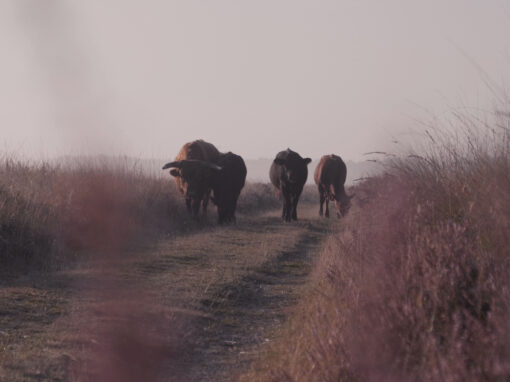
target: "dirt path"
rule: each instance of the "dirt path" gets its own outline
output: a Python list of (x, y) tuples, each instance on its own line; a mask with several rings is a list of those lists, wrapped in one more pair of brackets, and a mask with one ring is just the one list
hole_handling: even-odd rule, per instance
[(300, 222), (282, 225), (277, 212), (252, 218), (240, 218), (237, 226), (208, 228), (198, 233), (166, 239), (137, 255), (128, 255), (120, 262), (91, 266), (55, 275), (48, 279), (37, 278), (23, 279), (0, 286), (0, 381), (56, 381), (60, 380), (99, 381), (131, 381), (150, 380), (173, 381), (222, 381), (234, 378), (257, 356), (259, 346), (275, 337), (290, 308), (300, 296), (313, 261), (327, 233), (339, 226), (335, 220), (328, 221), (316, 219), (316, 208), (302, 206)]

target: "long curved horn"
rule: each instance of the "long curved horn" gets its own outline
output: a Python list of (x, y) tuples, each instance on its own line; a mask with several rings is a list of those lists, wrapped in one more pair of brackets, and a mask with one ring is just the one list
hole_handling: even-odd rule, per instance
[(222, 167), (215, 164), (211, 162), (200, 160), (191, 159), (189, 160), (183, 160), (182, 163), (184, 165), (189, 163), (189, 164), (193, 163), (210, 168), (211, 169), (218, 171), (222, 170)]
[(210, 168), (214, 170), (218, 171), (222, 170), (222, 167), (210, 162), (200, 160), (188, 159), (189, 160), (184, 160), (171, 162), (164, 165), (162, 169), (167, 169), (172, 167), (177, 168), (181, 168), (187, 165), (196, 164)]
[(202, 161), (203, 165), (205, 165), (207, 167), (217, 171), (221, 171), (222, 169), (222, 167), (210, 162), (208, 162)]
[(181, 168), (182, 166), (182, 161), (175, 161), (165, 164), (162, 168), (163, 170), (174, 167), (175, 168)]

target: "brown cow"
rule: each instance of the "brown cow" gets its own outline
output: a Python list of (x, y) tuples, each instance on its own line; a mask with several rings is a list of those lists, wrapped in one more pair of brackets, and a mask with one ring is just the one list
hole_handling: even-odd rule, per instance
[(320, 204), (319, 215), (323, 216), (323, 205), (325, 201), (326, 203), (325, 217), (329, 217), (329, 200), (334, 200), (337, 210), (337, 217), (343, 216), (347, 213), (351, 205), (350, 201), (354, 194), (349, 196), (345, 191), (344, 184), (346, 179), (347, 171), (346, 165), (339, 156), (332, 154), (323, 156), (315, 169), (314, 178), (316, 185), (317, 183), (320, 199)]
[(220, 157), (220, 153), (215, 146), (202, 140), (195, 140), (184, 145), (179, 152), (174, 161), (166, 164), (163, 169), (171, 168), (170, 173), (175, 179), (178, 188), (185, 197), (186, 205), (188, 210), (194, 218), (198, 218), (199, 209), (201, 203), (203, 208), (203, 215), (205, 216), (207, 211), (207, 207), (212, 187), (212, 180), (214, 173), (221, 170), (221, 167), (216, 164)]

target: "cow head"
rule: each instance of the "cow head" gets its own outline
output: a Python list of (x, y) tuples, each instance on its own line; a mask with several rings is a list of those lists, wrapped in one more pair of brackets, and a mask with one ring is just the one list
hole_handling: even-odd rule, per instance
[(221, 167), (209, 162), (198, 160), (182, 160), (168, 163), (163, 166), (163, 169), (171, 168), (170, 174), (175, 177), (180, 190), (185, 196), (188, 207), (194, 216), (198, 214), (200, 203), (210, 192), (212, 179), (215, 173), (221, 171)]
[(301, 181), (302, 175), (302, 169), (307, 167), (306, 166), (311, 162), (311, 158), (301, 158), (300, 156), (296, 156), (290, 157), (285, 158), (275, 158), (274, 163), (282, 167), (282, 174), (286, 180), (290, 183), (297, 183)]
[(355, 195), (356, 194), (348, 195), (345, 193), (338, 198), (335, 198), (338, 210), (341, 216), (345, 216), (348, 212), (351, 206), (351, 200)]

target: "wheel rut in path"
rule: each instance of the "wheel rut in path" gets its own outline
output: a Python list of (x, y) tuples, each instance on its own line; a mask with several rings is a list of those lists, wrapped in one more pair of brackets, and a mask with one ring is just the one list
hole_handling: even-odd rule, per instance
[(295, 250), (284, 252), (269, 260), (250, 273), (231, 283), (221, 286), (215, 296), (215, 300), (204, 299), (202, 303), (206, 306), (206, 310), (212, 312), (212, 318), (203, 318), (200, 323), (203, 329), (198, 333), (205, 345), (198, 356), (201, 361), (194, 371), (197, 376), (196, 380), (210, 380), (213, 376), (218, 380), (226, 380), (234, 372), (246, 368), (257, 355), (257, 346), (269, 341), (273, 330), (283, 323), (286, 317), (286, 309), (294, 304), (298, 298), (299, 291), (311, 269), (311, 252), (316, 250), (319, 241), (317, 236), (305, 235), (297, 244)]
[[(209, 288), (208, 292), (200, 299), (198, 309), (207, 314), (197, 318), (194, 322), (195, 328), (192, 337), (194, 347), (189, 355), (188, 368), (179, 377), (192, 381), (223, 381), (232, 379), (246, 368), (258, 357), (261, 345), (272, 340), (290, 312), (290, 308), (296, 303), (306, 286), (307, 277), (312, 268), (314, 258), (318, 253), (327, 234), (338, 225), (324, 220), (306, 218), (292, 225), (282, 224), (278, 218), (274, 217), (269, 220), (284, 230), (291, 232), (292, 239), (284, 247), (264, 256), (264, 261), (240, 273), (227, 282), (219, 282)], [(250, 252), (246, 255), (257, 257), (256, 252), (261, 250), (260, 246), (252, 245)], [(167, 370), (168, 375), (180, 375), (174, 371)], [(257, 227), (250, 226), (251, 230), (256, 231)], [(242, 226), (239, 231), (245, 231)]]

